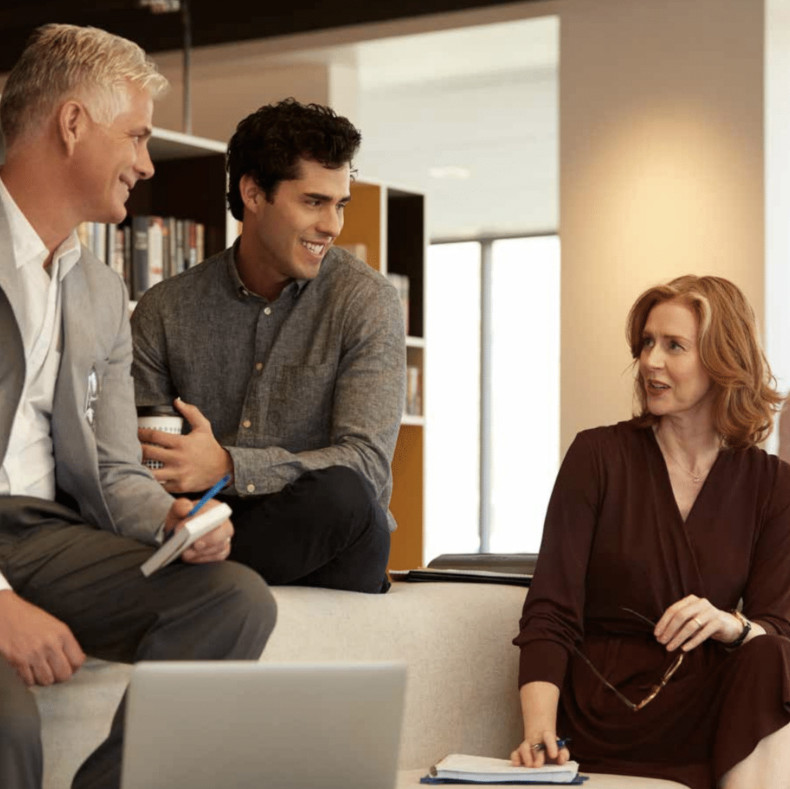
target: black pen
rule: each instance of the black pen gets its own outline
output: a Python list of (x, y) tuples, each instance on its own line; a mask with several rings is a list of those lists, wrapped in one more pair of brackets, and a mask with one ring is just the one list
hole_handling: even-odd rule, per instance
[[(559, 738), (555, 741), (559, 749), (565, 747), (572, 741), (570, 737), (566, 738)], [(546, 745), (542, 742), (530, 745), (530, 749), (537, 752), (546, 751)]]

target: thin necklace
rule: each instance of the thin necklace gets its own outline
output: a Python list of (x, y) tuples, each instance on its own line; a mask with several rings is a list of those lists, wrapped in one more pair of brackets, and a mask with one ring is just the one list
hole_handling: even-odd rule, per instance
[(660, 429), (657, 428), (655, 434), (660, 447), (676, 465), (679, 468), (692, 479), (695, 484), (698, 484), (704, 480), (712, 467), (713, 463), (703, 472), (695, 473), (682, 465), (674, 455), (670, 452), (668, 447), (660, 436)]

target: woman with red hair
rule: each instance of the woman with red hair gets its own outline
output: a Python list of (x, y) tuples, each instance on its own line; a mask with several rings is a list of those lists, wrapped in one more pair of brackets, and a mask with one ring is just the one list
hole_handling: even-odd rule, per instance
[[(695, 789), (742, 789), (790, 787), (790, 547), (790, 466), (759, 448), (782, 401), (759, 343), (753, 311), (737, 286), (719, 277), (684, 276), (644, 292), (628, 315), (627, 336), (635, 363), (638, 415), (630, 421), (579, 433), (563, 461), (548, 509), (536, 573), (526, 601), (516, 643), (521, 648), (520, 683), (525, 739), (512, 755), (513, 763), (539, 767), (546, 760), (564, 763), (573, 751), (583, 770), (672, 779)], [(572, 740), (563, 748), (558, 736)]]

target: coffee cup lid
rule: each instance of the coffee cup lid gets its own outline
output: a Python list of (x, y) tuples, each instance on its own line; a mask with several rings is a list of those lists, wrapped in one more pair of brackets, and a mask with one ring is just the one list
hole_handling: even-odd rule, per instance
[(137, 406), (137, 416), (140, 417), (165, 416), (180, 416), (180, 415), (171, 404), (159, 404), (159, 405)]

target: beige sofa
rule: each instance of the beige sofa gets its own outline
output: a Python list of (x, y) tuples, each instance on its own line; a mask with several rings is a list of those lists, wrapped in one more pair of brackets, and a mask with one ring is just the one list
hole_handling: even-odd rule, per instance
[[(274, 588), (278, 604), (278, 625), (261, 660), (273, 662), (367, 660), (404, 660), (408, 665), (407, 695), (399, 761), (398, 789), (419, 786), (419, 779), (433, 762), (453, 751), (505, 757), (519, 740), (521, 732), (516, 685), (517, 649), (509, 643), (515, 634), (525, 589), (501, 585), (444, 583), (396, 583), (387, 595), (370, 595), (297, 587)], [(129, 676), (129, 666), (89, 661), (70, 682), (36, 691), (42, 715), (45, 756), (45, 789), (66, 789), (77, 766), (103, 737)], [(596, 775), (584, 784), (591, 789), (663, 789), (682, 786), (674, 782)]]

